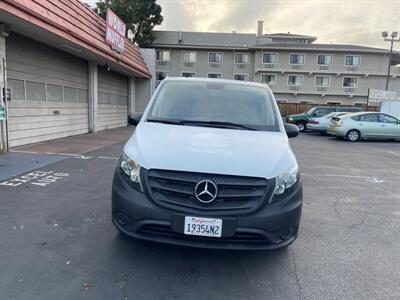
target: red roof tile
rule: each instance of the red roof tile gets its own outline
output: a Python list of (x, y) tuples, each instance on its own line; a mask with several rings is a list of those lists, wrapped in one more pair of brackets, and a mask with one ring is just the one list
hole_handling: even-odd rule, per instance
[(53, 33), (65, 38), (74, 43), (109, 60), (117, 63), (125, 68), (145, 77), (150, 77), (150, 73), (137, 46), (126, 39), (125, 46), (125, 50), (123, 54), (119, 54), (113, 51), (109, 45), (105, 42), (105, 32), (106, 22), (82, 3), (78, 0), (4, 0), (5, 6), (0, 4), (0, 8), (4, 9), (10, 13)]

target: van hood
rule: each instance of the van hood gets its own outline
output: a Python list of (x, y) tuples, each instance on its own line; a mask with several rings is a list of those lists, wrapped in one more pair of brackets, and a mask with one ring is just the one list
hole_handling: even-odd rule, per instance
[(291, 169), (297, 164), (285, 133), (214, 128), (208, 127), (175, 125), (145, 122), (140, 122), (134, 133), (128, 141), (124, 148), (125, 153), (145, 169), (161, 169), (244, 176), (262, 177), (269, 179), (277, 176)]

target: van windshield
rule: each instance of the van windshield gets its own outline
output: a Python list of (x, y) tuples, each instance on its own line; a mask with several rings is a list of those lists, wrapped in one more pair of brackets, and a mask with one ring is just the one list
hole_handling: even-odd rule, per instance
[(257, 87), (243, 84), (193, 81), (172, 81), (165, 82), (159, 91), (148, 115), (147, 121), (154, 122), (159, 122), (182, 125), (199, 126), (219, 127), (239, 129), (270, 131), (280, 131), (277, 115), (272, 96), (269, 91), (261, 87)]

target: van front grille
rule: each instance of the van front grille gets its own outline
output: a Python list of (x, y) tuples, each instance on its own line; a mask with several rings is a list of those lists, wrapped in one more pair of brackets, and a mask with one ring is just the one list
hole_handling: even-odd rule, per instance
[[(266, 198), (268, 182), (265, 178), (213, 174), (151, 169), (147, 171), (147, 183), (149, 192), (154, 200), (161, 205), (192, 208), (204, 210), (236, 210), (251, 209)], [(201, 203), (195, 196), (195, 188), (197, 183), (206, 179), (212, 181), (217, 185), (218, 191), (216, 199), (210, 203)]]

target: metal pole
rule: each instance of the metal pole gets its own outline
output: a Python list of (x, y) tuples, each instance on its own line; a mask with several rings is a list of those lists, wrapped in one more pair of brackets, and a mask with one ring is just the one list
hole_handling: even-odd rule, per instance
[(391, 44), (389, 56), (388, 69), (386, 81), (386, 92), (388, 89), (390, 74), (391, 64), (392, 54), (393, 50), (394, 38), (391, 39)]

